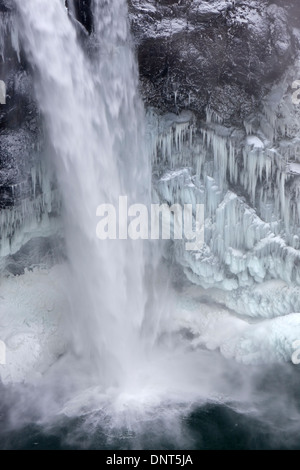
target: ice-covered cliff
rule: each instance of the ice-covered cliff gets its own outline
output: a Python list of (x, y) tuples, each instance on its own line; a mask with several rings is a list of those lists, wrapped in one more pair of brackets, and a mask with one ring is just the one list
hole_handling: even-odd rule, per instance
[[(0, 242), (0, 270), (5, 270), (14, 274), (20, 274), (28, 266), (39, 263), (46, 256), (52, 253), (53, 244), (50, 238), (59, 231), (59, 223), (56, 217), (60, 209), (60, 199), (57, 193), (56, 186), (51, 167), (45, 157), (50, 147), (44, 136), (42, 120), (38, 110), (34, 96), (32, 80), (33, 72), (26, 60), (19, 37), (13, 2), (4, 0), (0, 2), (0, 79), (4, 82), (6, 90), (5, 103), (0, 104), (0, 216), (1, 231)], [(37, 243), (33, 251), (31, 241), (34, 237)], [(43, 237), (50, 237), (47, 242)]]
[[(266, 315), (266, 307), (270, 316), (299, 311), (298, 298), (290, 295), (289, 289), (299, 285), (299, 176), (299, 126), (300, 108), (295, 99), (296, 81), (300, 75), (299, 62), (299, 34), (298, 23), (300, 11), (297, 2), (241, 1), (189, 1), (131, 1), (130, 13), (139, 59), (142, 92), (148, 107), (149, 139), (154, 165), (154, 186), (161, 201), (171, 204), (175, 202), (194, 202), (206, 204), (206, 243), (200, 253), (186, 252), (180, 242), (174, 243), (175, 259), (182, 265), (189, 280), (205, 288), (217, 287), (233, 293), (222, 296), (222, 301), (245, 314)], [(280, 279), (286, 286), (285, 300), (277, 292), (265, 302), (255, 301), (254, 289), (262, 283)]]

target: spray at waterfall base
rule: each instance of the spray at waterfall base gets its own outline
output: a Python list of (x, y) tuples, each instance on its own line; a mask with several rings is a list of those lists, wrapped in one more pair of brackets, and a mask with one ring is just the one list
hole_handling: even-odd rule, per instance
[(161, 239), (166, 240), (187, 240), (184, 247), (188, 251), (195, 251), (200, 250), (204, 243), (204, 204), (196, 204), (194, 208), (192, 204), (175, 204), (171, 205), (165, 204), (151, 204), (150, 211), (150, 216), (146, 204), (133, 204), (128, 207), (128, 200), (127, 196), (119, 196), (119, 202), (118, 209), (112, 204), (102, 204), (98, 206), (96, 215), (101, 218), (97, 225), (96, 232), (97, 236), (100, 240), (104, 240), (108, 239), (113, 240), (124, 240), (128, 239), (135, 240), (157, 240)]

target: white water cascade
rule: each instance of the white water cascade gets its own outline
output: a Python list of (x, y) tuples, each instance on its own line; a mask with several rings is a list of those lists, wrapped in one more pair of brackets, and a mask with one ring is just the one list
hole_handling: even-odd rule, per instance
[(102, 383), (109, 385), (122, 382), (126, 377), (133, 364), (140, 359), (140, 331), (143, 325), (147, 294), (144, 287), (145, 253), (141, 244), (124, 241), (99, 241), (96, 237), (96, 209), (99, 204), (109, 203), (118, 208), (118, 197), (126, 195), (131, 202), (147, 202), (150, 192), (151, 176), (145, 153), (141, 145), (143, 130), (143, 111), (137, 95), (137, 79), (136, 66), (129, 42), (126, 8), (126, 2), (96, 0), (95, 5), (95, 49), (92, 63), (84, 54), (62, 1), (30, 0), (26, 2), (17, 2), (23, 26), (23, 35), (27, 52), (36, 70), (36, 85), (38, 100), (48, 128), (63, 200), (63, 216), (65, 224), (65, 236), (70, 264), (69, 285), (71, 312), (70, 328), (73, 336), (72, 343), (76, 353), (87, 358), (99, 371)]
[(102, 383), (109, 385), (122, 382), (134, 362), (140, 359), (139, 333), (143, 325), (147, 294), (144, 285), (145, 255), (143, 246), (137, 242), (99, 241), (96, 236), (96, 209), (99, 204), (110, 203), (117, 208), (119, 196), (128, 196), (129, 202), (147, 202), (150, 192), (150, 172), (145, 153), (141, 145), (143, 130), (143, 110), (137, 94), (137, 77), (135, 61), (130, 47), (125, 2), (97, 0), (94, 4), (95, 24), (95, 49), (92, 53), (92, 61), (85, 55), (78, 41), (77, 35), (62, 1), (29, 0), (25, 2), (16, 1), (19, 10), (25, 47), (36, 73), (36, 91), (40, 108), (44, 117), (52, 145), (57, 175), (63, 199), (63, 216), (70, 269), (68, 285), (71, 309), (71, 317), (66, 324), (72, 335), (72, 346), (77, 354), (92, 362), (94, 368), (98, 368)]
[[(69, 308), (63, 303), (63, 327), (69, 343), (59, 354), (64, 355), (45, 376), (43, 383), (47, 389), (46, 398), (60, 381), (66, 393), (59, 406), (45, 398), (47, 405), (42, 407), (47, 416), (62, 411), (66, 414), (77, 416), (84, 412), (107, 408), (123, 412), (130, 405), (144, 414), (148, 406), (160, 406), (161, 402), (189, 403), (208, 396), (213, 397), (224, 387), (221, 356), (213, 354), (209, 367), (206, 352), (192, 351), (178, 336), (174, 350), (172, 335), (176, 330), (176, 320), (172, 320), (168, 326), (169, 334), (163, 337), (172, 303), (171, 298), (165, 303), (168, 282), (157, 268), (160, 257), (160, 243), (156, 241), (155, 250), (150, 250), (149, 242), (122, 240), (99, 241), (96, 237), (96, 209), (99, 204), (109, 203), (118, 208), (119, 195), (128, 195), (128, 201), (149, 204), (151, 191), (151, 167), (143, 139), (143, 111), (137, 92), (137, 72), (128, 32), (126, 2), (99, 0), (94, 1), (95, 24), (90, 58), (79, 43), (74, 26), (62, 1), (30, 0), (26, 2), (15, 0), (20, 16), (20, 28), (26, 53), (35, 71), (36, 94), (52, 147), (52, 152), (63, 203), (63, 217), (68, 260), (64, 282), (69, 298)], [(57, 284), (57, 266), (48, 278), (47, 291), (54, 281), (58, 299), (64, 296)], [(53, 351), (60, 351), (53, 338), (49, 340), (54, 363)], [(34, 278), (39, 277), (38, 273), (24, 275)], [(49, 309), (57, 311), (57, 302)], [(48, 299), (43, 292), (44, 303)]]
[[(247, 145), (244, 152), (245, 173), (238, 174), (234, 144), (227, 135), (216, 135), (215, 129), (222, 131), (221, 119), (208, 110), (206, 127), (199, 138), (192, 113), (186, 112), (178, 116), (149, 116), (151, 139), (144, 139), (144, 112), (138, 93), (137, 68), (131, 46), (125, 0), (93, 0), (94, 29), (88, 44), (83, 45), (63, 0), (14, 0), (19, 18), (19, 37), (33, 69), (36, 96), (51, 147), (47, 158), (53, 160), (62, 201), (62, 217), (68, 260), (47, 270), (35, 269), (15, 278), (7, 277), (2, 280), (0, 301), (2, 337), (7, 346), (7, 367), (0, 370), (3, 383), (34, 383), (35, 391), (28, 394), (20, 387), (22, 399), (12, 409), (16, 423), (26, 410), (44, 424), (58, 415), (77, 417), (99, 412), (106, 416), (125, 416), (125, 425), (132, 429), (143, 417), (145, 421), (156, 418), (155, 413), (172, 425), (172, 417), (202, 403), (246, 403), (255, 414), (254, 394), (257, 370), (244, 365), (289, 361), (293, 352), (292, 343), (300, 338), (300, 319), (296, 310), (300, 282), (291, 287), (292, 299), (284, 309), (290, 282), (296, 277), (290, 261), (298, 254), (292, 246), (282, 262), (291, 270), (281, 268), (276, 260), (263, 270), (260, 259), (270, 259), (270, 252), (258, 243), (271, 235), (280, 255), (282, 243), (272, 218), (265, 223), (239, 197), (229, 190), (225, 177), (229, 171), (232, 184), (238, 181), (252, 200), (255, 194), (257, 172), (283, 181), (275, 160), (271, 165), (268, 158), (259, 159), (261, 149), (254, 149), (251, 165), (247, 167)], [(161, 245), (157, 240), (154, 247), (147, 241), (113, 240), (99, 241), (96, 236), (96, 208), (108, 202), (118, 208), (119, 196), (127, 196), (129, 203), (151, 203), (151, 156), (160, 173), (155, 189), (157, 197), (166, 202), (205, 203), (207, 244), (200, 253), (183, 253), (181, 243), (175, 244), (175, 258), (185, 269), (185, 274), (195, 285), (184, 283), (178, 293), (170, 289), (160, 263)], [(254, 261), (243, 254), (245, 246), (248, 250), (261, 250)], [(253, 285), (252, 276), (257, 284), (250, 296), (236, 289)], [(276, 212), (281, 213), (285, 191), (278, 198)], [(288, 273), (285, 279), (278, 278), (278, 270)], [(242, 230), (233, 230), (242, 221)]]

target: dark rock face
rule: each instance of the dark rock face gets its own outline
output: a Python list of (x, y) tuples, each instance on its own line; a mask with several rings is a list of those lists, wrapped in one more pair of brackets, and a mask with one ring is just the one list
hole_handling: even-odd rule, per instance
[[(0, 104), (0, 209), (12, 206), (24, 198), (33, 198), (33, 185), (31, 179), (31, 170), (36, 164), (37, 151), (36, 153), (37, 144), (42, 142), (42, 123), (35, 100), (33, 86), (32, 71), (13, 28), (16, 20), (13, 0), (0, 0), (0, 80), (4, 80), (6, 87), (6, 104)], [(70, 15), (75, 24), (79, 36), (83, 37), (92, 32), (93, 25), (92, 10), (92, 0), (66, 0), (66, 5), (70, 10)]]
[(18, 252), (7, 257), (5, 261), (5, 272), (15, 275), (19, 275), (24, 274), (25, 269), (29, 266), (32, 267), (40, 265), (51, 266), (59, 261), (65, 259), (64, 253), (65, 249), (63, 240), (56, 237), (40, 237), (32, 239), (22, 246)]
[(7, 0), (1, 0), (0, 5), (0, 48), (1, 52), (0, 59), (0, 80), (4, 80), (6, 87), (6, 104), (0, 104), (0, 208), (13, 205), (20, 198), (27, 197), (30, 193), (30, 169), (34, 163), (33, 152), (39, 133), (39, 116), (34, 98), (31, 75), (23, 53), (13, 30), (14, 13), (12, 7), (12, 3)]
[(78, 19), (90, 34), (91, 31), (93, 26), (93, 20), (91, 7), (92, 5), (92, 0), (77, 0), (76, 4), (76, 8)]
[(77, 21), (79, 21), (84, 27), (87, 31), (89, 33), (91, 33), (93, 26), (92, 4), (92, 0), (66, 0), (66, 5), (70, 10), (74, 10), (74, 15)]
[[(178, 112), (183, 109), (193, 110), (201, 119), (208, 105), (222, 115), (225, 122), (238, 126), (245, 117), (258, 108), (262, 98), (274, 82), (294, 59), (300, 41), (294, 30), (300, 19), (300, 7), (297, 1), (278, 0), (274, 2), (267, 0), (235, 1), (215, 0), (211, 1), (189, 0), (128, 0), (131, 25), (138, 56), (142, 93), (146, 104), (164, 111)], [(36, 130), (37, 114), (26, 63), (21, 50), (19, 60), (8, 33), (5, 37), (5, 61), (0, 59), (0, 78), (7, 83), (7, 104), (0, 107), (0, 130), (17, 129), (21, 127), (34, 139)], [(66, 0), (66, 4), (75, 18), (90, 33), (93, 27), (92, 8), (92, 0)], [(11, 0), (0, 0), (0, 14), (6, 19), (12, 10)], [(0, 163), (3, 175), (7, 169), (5, 152), (1, 152)]]
[(262, 97), (274, 82), (292, 61), (299, 44), (293, 29), (300, 17), (300, 8), (298, 2), (284, 1), (273, 2), (264, 0), (241, 1), (159, 0), (129, 0), (129, 7), (132, 30), (136, 41), (143, 95), (146, 103), (162, 110), (175, 111), (188, 108), (202, 116), (207, 104), (220, 112), (228, 123), (237, 124), (258, 106)]

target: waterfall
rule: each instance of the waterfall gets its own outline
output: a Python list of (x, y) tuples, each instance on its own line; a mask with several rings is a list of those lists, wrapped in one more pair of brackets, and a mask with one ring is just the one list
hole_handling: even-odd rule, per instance
[(126, 1), (114, 0), (94, 0), (95, 24), (93, 34), (93, 49), (90, 57), (83, 51), (75, 30), (69, 18), (63, 0), (29, 0), (25, 2), (16, 0), (22, 26), (21, 30), (26, 52), (35, 71), (35, 83), (37, 99), (45, 122), (52, 148), (50, 158), (54, 159), (63, 205), (63, 216), (69, 268), (67, 287), (71, 310), (65, 326), (70, 333), (71, 348), (78, 357), (85, 357), (99, 376), (102, 384), (110, 385), (123, 382), (142, 353), (140, 330), (143, 324), (147, 295), (144, 284), (147, 249), (138, 241), (97, 240), (96, 235), (96, 209), (99, 204), (109, 203), (117, 207), (119, 196), (128, 196), (128, 201), (148, 203), (150, 192), (151, 173), (143, 145), (143, 110), (137, 91), (137, 69), (130, 43)]
[[(20, 123), (0, 130), (7, 165), (0, 169), (11, 198), (3, 201), (0, 214), (0, 414), (1, 418), (0, 445), (3, 435), (20, 430), (22, 444), (32, 432), (34, 445), (41, 439), (35, 437), (35, 427), (73, 447), (169, 448), (207, 445), (206, 430), (215, 438), (238, 426), (238, 414), (258, 420), (263, 433), (270, 428), (271, 437), (291, 431), (297, 438), (300, 418), (298, 397), (299, 378), (293, 364), (299, 364), (300, 313), (300, 234), (298, 113), (289, 94), (289, 71), (276, 93), (271, 89), (260, 112), (247, 117), (240, 127), (228, 127), (225, 110), (207, 106), (205, 119), (188, 109), (173, 113), (151, 108), (145, 112), (139, 93), (138, 70), (129, 27), (127, 0), (9, 0), (9, 12), (0, 12), (0, 53), (4, 74), (0, 79), (0, 103), (6, 113), (25, 96)], [(205, 239), (199, 250), (185, 250), (185, 241), (174, 236), (174, 240), (134, 240), (123, 236), (102, 240), (98, 239), (99, 206), (107, 203), (116, 209), (116, 234), (124, 233), (125, 224), (120, 203), (126, 197), (128, 205), (141, 204), (150, 209), (151, 202), (165, 207), (201, 204), (205, 209)], [(222, 432), (222, 411), (232, 410), (232, 422)], [(139, 2), (141, 15), (155, 11), (154, 2)], [(195, 425), (200, 430), (199, 444), (184, 431)], [(293, 127), (292, 139), (279, 141), (278, 136), (287, 137), (286, 127)], [(175, 105), (180, 103), (181, 85), (175, 93)], [(221, 410), (219, 417), (210, 413), (214, 406)], [(167, 28), (165, 19), (159, 19), (162, 29)], [(22, 171), (14, 164), (22, 159)], [(18, 441), (14, 433), (11, 446)]]
[[(67, 334), (68, 345), (60, 358), (53, 361), (54, 365), (43, 377), (40, 384), (42, 391), (34, 402), (34, 410), (38, 406), (48, 418), (60, 413), (76, 416), (104, 408), (106, 413), (121, 414), (128, 409), (130, 423), (133, 418), (131, 408), (146, 416), (149, 409), (160, 407), (162, 402), (175, 403), (174, 414), (181, 411), (182, 399), (188, 409), (190, 402), (215, 394), (217, 389), (225, 391), (222, 369), (223, 357), (214, 354), (208, 366), (206, 351), (202, 353), (190, 349), (189, 336), (177, 336), (177, 307), (173, 308), (174, 318), (167, 321), (173, 300), (168, 294), (168, 283), (159, 264), (161, 243), (156, 240), (153, 249), (150, 241), (136, 240), (99, 240), (96, 236), (97, 206), (108, 203), (118, 207), (119, 196), (128, 196), (128, 203), (150, 204), (151, 186), (151, 156), (145, 151), (143, 107), (138, 96), (137, 68), (131, 45), (127, 19), (127, 4), (125, 0), (97, 0), (93, 1), (94, 25), (90, 44), (82, 45), (73, 22), (61, 0), (15, 0), (19, 12), (20, 32), (27, 57), (33, 67), (36, 96), (51, 146), (48, 158), (53, 159), (62, 199), (62, 215), (67, 252), (67, 271), (64, 285), (68, 295), (70, 307), (64, 313), (64, 330)], [(185, 127), (184, 123), (175, 136), (180, 148)], [(58, 404), (53, 397), (58, 387), (60, 398)], [(56, 269), (48, 277), (53, 280)], [(186, 329), (179, 321), (179, 329)], [(29, 276), (34, 280), (37, 273)]]
[[(177, 440), (182, 417), (206, 403), (226, 405), (261, 416), (271, 415), (277, 408), (289, 420), (289, 410), (281, 406), (281, 396), (261, 392), (261, 379), (266, 369), (255, 365), (290, 362), (300, 336), (299, 305), (299, 253), (282, 234), (286, 221), (277, 221), (284, 207), (288, 205), (285, 168), (281, 168), (274, 152), (273, 160), (261, 139), (245, 124), (247, 136), (223, 127), (222, 117), (211, 109), (207, 109), (207, 122), (201, 124), (190, 111), (165, 115), (149, 109), (146, 118), (139, 94), (137, 66), (131, 41), (126, 0), (92, 0), (93, 22), (90, 36), (77, 24), (75, 2), (60, 0), (14, 0), (16, 11), (21, 53), (31, 65), (35, 93), (47, 144), (34, 149), (35, 155), (55, 169), (55, 185), (45, 169), (31, 168), (33, 195), (37, 185), (46, 186), (26, 203), (1, 215), (3, 236), (2, 253), (12, 255), (10, 241), (17, 230), (26, 232), (19, 244), (35, 238), (36, 222), (26, 223), (29, 214), (54, 214), (61, 219), (67, 255), (61, 264), (27, 270), (19, 276), (2, 276), (0, 301), (1, 345), (5, 345), (6, 368), (0, 368), (0, 376), (6, 396), (12, 389), (14, 393), (5, 403), (13, 427), (30, 423), (49, 424), (72, 417), (84, 424), (84, 436), (90, 436), (102, 426), (107, 436), (107, 427), (143, 435), (155, 422), (151, 432), (160, 436), (166, 432)], [(159, 240), (97, 239), (97, 208), (103, 204), (112, 204), (118, 212), (120, 196), (127, 197), (128, 205), (138, 203), (149, 207), (152, 196), (156, 202), (205, 205), (205, 245), (195, 252), (186, 251), (181, 240), (167, 241), (165, 246)], [(280, 189), (273, 205), (269, 205), (264, 181), (274, 180)], [(167, 247), (166, 260), (161, 262), (162, 249)], [(115, 230), (125, 230), (121, 218)], [(295, 202), (290, 217), (299, 209)], [(255, 200), (259, 209), (250, 208)], [(264, 205), (268, 217), (262, 218)]]

